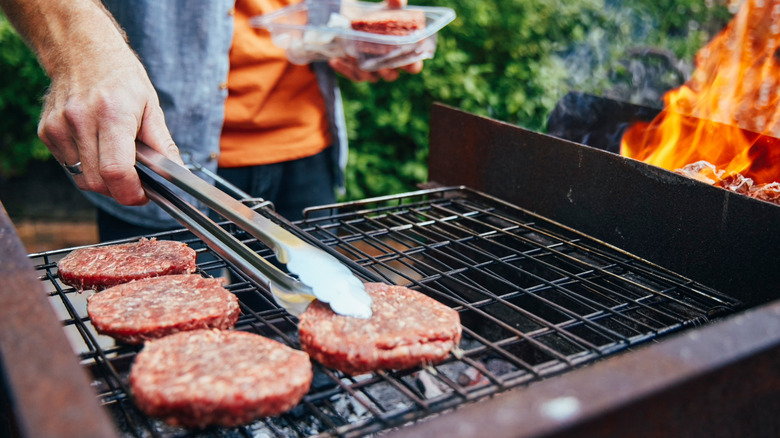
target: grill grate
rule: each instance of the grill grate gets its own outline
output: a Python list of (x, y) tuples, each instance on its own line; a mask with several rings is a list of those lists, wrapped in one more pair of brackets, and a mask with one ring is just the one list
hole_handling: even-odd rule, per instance
[[(385, 372), (349, 377), (315, 364), (315, 376), (311, 390), (300, 405), (284, 415), (237, 428), (190, 431), (171, 427), (141, 414), (132, 404), (127, 385), (128, 372), (138, 348), (118, 344), (94, 331), (86, 314), (86, 296), (58, 282), (55, 263), (72, 249), (30, 255), (49, 288), (50, 297), (84, 366), (92, 373), (95, 390), (125, 436), (150, 437), (358, 436), (377, 432), (591, 363), (635, 346), (736, 311), (741, 306), (738, 301), (567, 228), (486, 195), (463, 188), (429, 190), (310, 210), (309, 218), (297, 224), (305, 237), (321, 242), (327, 250), (339, 256), (367, 281), (383, 281), (412, 287), (458, 310), (464, 327), (461, 349), (442, 364), (401, 372)], [(239, 297), (243, 312), (236, 329), (252, 331), (298, 348), (296, 319), (277, 307), (268, 293), (223, 261), (187, 231), (154, 234), (155, 238), (184, 240), (199, 253), (199, 270), (206, 275), (220, 275), (229, 269), (231, 281), (227, 288)], [(226, 228), (266, 258), (273, 255), (264, 245), (227, 223)]]

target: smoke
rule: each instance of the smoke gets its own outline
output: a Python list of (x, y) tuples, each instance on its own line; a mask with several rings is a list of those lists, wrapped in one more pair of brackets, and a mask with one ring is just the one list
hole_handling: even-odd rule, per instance
[(567, 71), (566, 85), (570, 90), (593, 94), (635, 104), (658, 108), (663, 106), (662, 97), (666, 92), (683, 84), (690, 76), (693, 70), (693, 58), (697, 50), (702, 46), (724, 26), (736, 1), (720, 0), (674, 2), (676, 10), (645, 0), (605, 0), (603, 9), (587, 19), (588, 26), (583, 38), (560, 50), (558, 55)]

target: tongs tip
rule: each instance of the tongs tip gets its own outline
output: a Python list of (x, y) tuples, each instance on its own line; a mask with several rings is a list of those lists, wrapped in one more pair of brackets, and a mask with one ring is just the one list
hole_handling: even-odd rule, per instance
[(364, 319), (369, 319), (372, 315), (372, 301), (370, 296), (365, 292), (365, 288), (362, 282), (358, 281), (357, 284), (351, 284), (346, 288), (347, 292), (336, 299), (329, 302), (332, 310), (339, 315), (348, 316)]
[(288, 249), (289, 260), (287, 266), (290, 272), (297, 274), (301, 282), (311, 288), (314, 296), (319, 300), (329, 304), (332, 310), (339, 315), (361, 318), (370, 318), (372, 314), (371, 306), (372, 302), (371, 298), (365, 290), (364, 284), (346, 267), (329, 255), (313, 247)]

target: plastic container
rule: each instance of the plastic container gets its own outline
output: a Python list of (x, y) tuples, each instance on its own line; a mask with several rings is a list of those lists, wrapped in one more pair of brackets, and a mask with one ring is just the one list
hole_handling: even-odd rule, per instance
[(439, 7), (409, 6), (401, 11), (417, 11), (425, 16), (426, 27), (406, 35), (389, 35), (353, 30), (351, 26), (352, 21), (387, 8), (382, 3), (330, 0), (315, 0), (301, 2), (264, 15), (254, 17), (249, 21), (253, 27), (267, 29), (271, 34), (273, 43), (284, 50), (290, 62), (301, 65), (336, 57), (352, 56), (356, 59), (360, 68), (369, 71), (375, 71), (384, 68), (395, 68), (433, 57), (436, 49), (438, 31), (455, 19), (455, 13), (451, 8)]

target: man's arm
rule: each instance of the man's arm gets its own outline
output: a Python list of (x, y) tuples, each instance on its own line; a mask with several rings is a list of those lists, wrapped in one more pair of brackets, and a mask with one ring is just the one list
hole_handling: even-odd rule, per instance
[(34, 52), (52, 81), (46, 97), (37, 133), (59, 163), (72, 166), (80, 162), (83, 173), (74, 175), (74, 179), (80, 188), (111, 196), (122, 204), (136, 205), (148, 202), (134, 168), (136, 139), (144, 142), (176, 161), (182, 160), (166, 126), (156, 93), (143, 66), (128, 45), (120, 28), (98, 0), (0, 0), (0, 7)]

